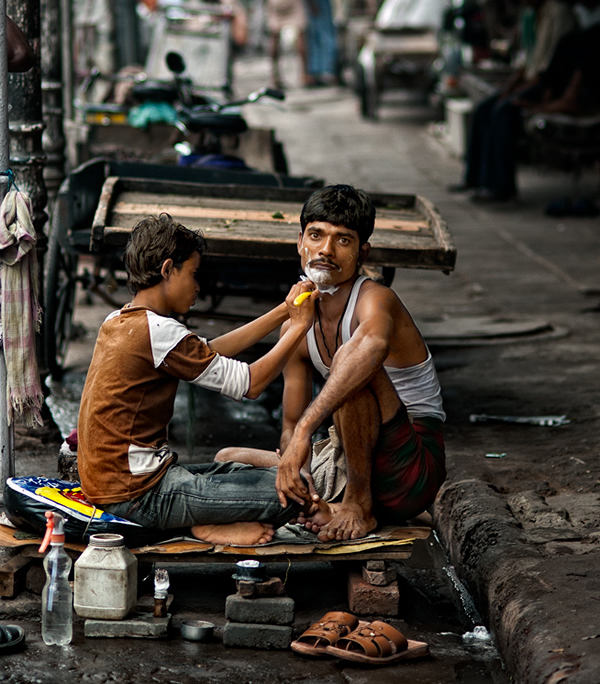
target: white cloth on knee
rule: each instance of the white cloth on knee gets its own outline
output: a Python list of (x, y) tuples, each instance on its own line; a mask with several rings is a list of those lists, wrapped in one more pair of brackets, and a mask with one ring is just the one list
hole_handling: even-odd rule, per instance
[(344, 490), (347, 480), (346, 462), (343, 448), (334, 426), (330, 426), (329, 431), (329, 437), (321, 440), (313, 444), (311, 467), (311, 472), (315, 488), (324, 501), (330, 502), (340, 497)]

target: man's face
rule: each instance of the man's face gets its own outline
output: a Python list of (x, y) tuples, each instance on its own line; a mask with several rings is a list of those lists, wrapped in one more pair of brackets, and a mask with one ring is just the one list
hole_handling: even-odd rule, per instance
[(298, 242), (298, 251), (301, 258), (302, 268), (311, 281), (324, 292), (334, 290), (342, 283), (350, 279), (356, 274), (358, 267), (365, 259), (369, 250), (369, 243), (360, 246), (359, 237), (357, 232), (344, 226), (336, 226), (327, 222), (316, 221), (308, 224), (304, 232), (300, 234)]
[(197, 295), (200, 289), (197, 278), (197, 274), (200, 264), (200, 256), (198, 252), (194, 252), (182, 265), (181, 268), (171, 267), (166, 284), (168, 304), (172, 312), (180, 314), (185, 314), (192, 307), (196, 300)]

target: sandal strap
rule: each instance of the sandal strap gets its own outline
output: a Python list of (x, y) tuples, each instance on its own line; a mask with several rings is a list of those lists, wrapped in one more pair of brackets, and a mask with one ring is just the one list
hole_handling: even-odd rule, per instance
[(349, 613), (341, 611), (332, 611), (325, 614), (316, 624), (333, 622), (340, 623), (344, 625), (349, 626), (357, 625), (359, 621), (357, 617)]
[(334, 644), (340, 636), (344, 636), (350, 633), (358, 624), (358, 618), (351, 614), (339, 611), (337, 612), (333, 611), (325, 614), (321, 620), (313, 624), (306, 630), (302, 634), (297, 640), (300, 641), (310, 638), (322, 639), (328, 641), (330, 645)]
[(372, 622), (369, 626), (372, 630), (381, 634), (393, 644), (395, 652), (405, 651), (408, 647), (408, 640), (401, 632), (389, 624), (382, 621), (377, 620)]
[(364, 655), (371, 657), (379, 657), (383, 658), (405, 650), (408, 646), (408, 642), (405, 636), (400, 632), (386, 623), (379, 621), (374, 621), (339, 639), (336, 645), (337, 647), (346, 651), (354, 651), (357, 644), (364, 652)]
[(364, 636), (358, 632), (354, 632), (350, 635), (339, 639), (336, 645), (337, 648), (349, 652), (358, 652), (357, 645), (362, 649), (364, 655), (371, 657), (380, 657), (380, 651), (378, 647), (369, 636)]

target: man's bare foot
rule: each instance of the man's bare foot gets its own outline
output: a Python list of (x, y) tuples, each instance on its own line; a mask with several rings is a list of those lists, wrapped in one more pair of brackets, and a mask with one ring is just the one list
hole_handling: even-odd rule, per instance
[(340, 504), (331, 504), (319, 499), (309, 505), (307, 509), (301, 512), (296, 520), (297, 523), (304, 526), (309, 531), (318, 534), (322, 526), (330, 522), (334, 511), (336, 511)]
[(321, 524), (318, 534), (318, 539), (323, 542), (335, 540), (352, 540), (362, 538), (377, 527), (377, 522), (373, 515), (369, 512), (364, 511), (359, 504), (352, 502), (353, 503), (342, 502), (331, 509), (330, 519), (328, 522)]
[(272, 541), (274, 533), (272, 525), (258, 522), (237, 522), (226, 524), (218, 524), (196, 525), (191, 528), (192, 535), (202, 541), (215, 544), (230, 545), (246, 545), (251, 546), (265, 544)]

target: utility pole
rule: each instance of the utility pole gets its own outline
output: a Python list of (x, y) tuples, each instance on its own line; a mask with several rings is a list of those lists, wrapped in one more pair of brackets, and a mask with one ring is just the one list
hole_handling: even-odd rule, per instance
[[(45, 156), (42, 144), (42, 136), (45, 126), (42, 113), (40, 14), (40, 0), (6, 0), (6, 13), (23, 31), (35, 55), (35, 64), (29, 71), (20, 73), (9, 73), (8, 78), (8, 95), (9, 111), (8, 118), (10, 167), (13, 171), (18, 188), (30, 197), (32, 206), (32, 221), (37, 236), (36, 255), (40, 274), (38, 297), (40, 302), (44, 302), (44, 256), (47, 250), (48, 239), (44, 229), (47, 222), (46, 206), (48, 198), (44, 177)], [(45, 404), (42, 408), (42, 415), (44, 419), (44, 430), (48, 436), (57, 432), (48, 408)], [(36, 339), (38, 365), (43, 387), (46, 374), (40, 335)]]
[[(7, 13), (23, 30), (36, 57), (36, 63), (29, 71), (21, 73), (10, 73), (8, 80), (10, 164), (15, 176), (19, 189), (29, 195), (32, 203), (32, 221), (36, 231), (38, 263), (42, 274), (43, 258), (47, 248), (47, 238), (43, 231), (48, 218), (45, 210), (47, 202), (47, 193), (43, 175), (43, 170), (45, 158), (42, 146), (42, 135), (44, 127), (42, 111), (40, 48), (40, 0), (7, 0)], [(40, 278), (40, 289), (44, 279)], [(45, 300), (40, 295), (40, 302)]]
[(41, 25), (43, 38), (41, 42), (41, 70), (42, 108), (45, 127), (42, 138), (43, 148), (46, 158), (43, 174), (48, 194), (50, 210), (52, 208), (59, 188), (65, 176), (65, 140), (63, 120), (62, 41), (61, 0), (40, 0)]
[[(7, 375), (4, 349), (0, 346), (0, 482), (4, 483), (8, 477), (14, 476), (14, 465), (15, 459), (13, 426), (8, 424), (7, 383)], [(6, 0), (0, 0), (0, 172), (6, 172), (9, 168), (8, 100), (7, 73), (6, 15)], [(4, 199), (8, 185), (8, 176), (0, 175), (0, 201)]]

